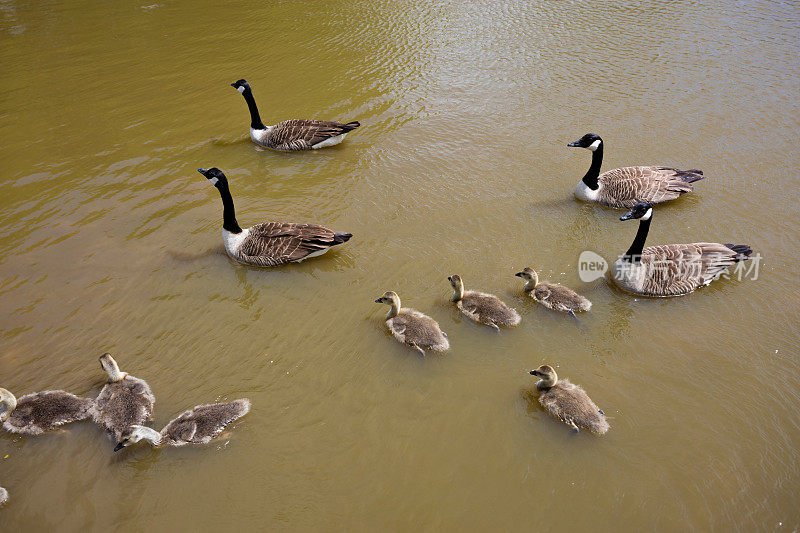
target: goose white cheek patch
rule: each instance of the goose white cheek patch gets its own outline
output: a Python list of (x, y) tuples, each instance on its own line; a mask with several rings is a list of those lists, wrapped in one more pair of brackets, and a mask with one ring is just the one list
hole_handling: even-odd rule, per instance
[(245, 88), (244, 86), (241, 86), (237, 87), (237, 90), (241, 93), (243, 94), (245, 90)]
[(643, 221), (644, 220), (648, 220), (651, 218), (652, 214), (652, 208), (649, 208), (643, 217), (641, 217)]
[(592, 144), (587, 147), (589, 150), (594, 151), (600, 146), (601, 142), (601, 140), (595, 140)]
[(215, 186), (218, 182), (219, 181), (218, 178), (214, 177), (209, 179), (210, 183)]

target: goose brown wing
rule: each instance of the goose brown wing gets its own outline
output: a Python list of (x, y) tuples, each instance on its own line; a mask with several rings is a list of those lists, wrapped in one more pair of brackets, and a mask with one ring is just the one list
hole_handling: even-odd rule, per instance
[(660, 296), (671, 296), (689, 293), (702, 286), (709, 283), (718, 275), (735, 262), (738, 253), (720, 243), (691, 243), (689, 244), (676, 244), (646, 247), (642, 253), (642, 265), (646, 267), (649, 275), (645, 278), (643, 289), (646, 294)]
[(91, 414), (92, 408), (94, 403), (91, 399), (79, 397), (64, 391), (45, 391), (37, 393), (28, 394), (19, 398), (17, 405), (6, 423), (16, 432), (36, 435), (51, 430), (60, 425), (88, 418)]
[(304, 120), (296, 119), (282, 122), (277, 124), (270, 130), (269, 141), (270, 145), (277, 149), (293, 151), (310, 149), (315, 145), (330, 138), (349, 132), (357, 126), (357, 122), (346, 124), (334, 121)]
[(673, 168), (657, 166), (640, 166), (636, 167), (626, 167), (610, 170), (598, 176), (598, 182), (603, 185), (602, 194), (608, 204), (613, 206), (631, 208), (637, 201), (647, 201), (651, 203), (658, 203), (673, 200), (682, 194), (693, 191), (693, 186), (687, 179), (685, 172)]
[(313, 253), (323, 251), (337, 243), (333, 231), (320, 225), (270, 222), (256, 225), (250, 228), (248, 235), (239, 248), (239, 252), (247, 262), (269, 266), (300, 260)]

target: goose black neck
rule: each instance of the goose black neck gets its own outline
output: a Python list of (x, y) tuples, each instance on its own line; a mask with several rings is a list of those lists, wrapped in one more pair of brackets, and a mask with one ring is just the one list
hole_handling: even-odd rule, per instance
[(235, 217), (235, 212), (233, 200), (228, 188), (227, 184), (219, 184), (218, 189), (222, 199), (224, 209), (223, 212), (223, 228), (228, 231), (235, 234), (241, 233), (242, 231)]
[(598, 179), (603, 157), (603, 145), (601, 142), (598, 147), (592, 152), (592, 162), (589, 170), (581, 180), (591, 189), (595, 191), (598, 187)]
[(631, 246), (623, 257), (623, 260), (633, 263), (637, 263), (641, 262), (641, 256), (648, 233), (652, 218), (652, 214), (650, 218), (646, 220), (640, 219), (639, 226), (636, 236)]
[(246, 88), (243, 93), (242, 93), (247, 103), (251, 116), (251, 128), (260, 130), (261, 129), (265, 129), (265, 127), (261, 120), (252, 92), (251, 88)]

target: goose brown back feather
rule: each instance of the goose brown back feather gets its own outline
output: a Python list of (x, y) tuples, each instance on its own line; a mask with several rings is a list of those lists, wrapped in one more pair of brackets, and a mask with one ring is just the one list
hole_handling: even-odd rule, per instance
[(343, 123), (336, 121), (329, 121), (294, 119), (278, 123), (271, 128), (261, 144), (268, 148), (285, 151), (294, 151), (311, 149), (316, 145), (331, 138), (347, 133), (360, 126), (358, 122)]
[(597, 178), (600, 186), (597, 202), (603, 205), (619, 208), (631, 208), (639, 201), (646, 201), (653, 204), (674, 200), (683, 194), (694, 191), (692, 183), (704, 177), (702, 171), (698, 170), (682, 171), (674, 168), (658, 166), (638, 166), (618, 168), (603, 173)]
[[(728, 246), (718, 243), (701, 243), (659, 245), (644, 248), (641, 255), (640, 270), (641, 274), (633, 276), (629, 279), (620, 279), (615, 275), (618, 284), (624, 289), (641, 295), (662, 297), (688, 294), (701, 287), (707, 285), (734, 263), (742, 259), (741, 254)], [(629, 263), (619, 268), (628, 267)]]

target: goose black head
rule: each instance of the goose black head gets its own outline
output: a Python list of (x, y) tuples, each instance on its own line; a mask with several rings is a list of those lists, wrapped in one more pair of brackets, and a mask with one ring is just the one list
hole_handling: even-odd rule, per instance
[(649, 220), (652, 215), (652, 210), (653, 208), (651, 204), (647, 202), (637, 202), (630, 211), (626, 214), (619, 218), (623, 221), (633, 219), (638, 219)]
[(231, 83), (231, 86), (238, 90), (240, 93), (244, 93), (245, 91), (250, 90), (250, 87), (248, 82), (244, 79), (239, 79), (239, 80), (233, 83)]
[(210, 181), (212, 185), (218, 187), (227, 185), (227, 181), (226, 177), (222, 171), (215, 167), (208, 169), (198, 168), (197, 170), (202, 174)]
[(592, 133), (588, 133), (576, 141), (567, 144), (568, 147), (579, 147), (586, 148), (592, 151), (594, 151), (602, 144), (602, 140), (600, 136)]

